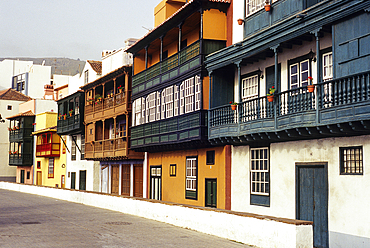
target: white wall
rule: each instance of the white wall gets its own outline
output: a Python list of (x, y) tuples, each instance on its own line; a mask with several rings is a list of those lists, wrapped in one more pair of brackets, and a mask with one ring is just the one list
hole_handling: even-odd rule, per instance
[[(250, 197), (249, 146), (234, 146), (232, 150), (232, 187), (231, 206), (232, 210), (294, 219), (296, 214), (296, 201), (295, 162), (328, 162), (329, 207), (328, 211), (329, 223), (329, 239), (330, 247), (368, 247), (370, 243), (370, 230), (368, 226), (370, 219), (368, 212), (370, 208), (370, 171), (366, 167), (370, 162), (370, 135), (365, 136), (322, 139), (277, 143), (270, 144), (270, 207), (251, 205), (249, 201)], [(339, 147), (348, 147), (351, 146), (363, 146), (364, 175), (340, 175), (339, 152)]]
[(233, 17), (232, 24), (233, 28), (232, 41), (233, 44), (243, 40), (243, 29), (244, 25), (239, 25), (237, 22), (238, 19), (244, 19), (244, 1), (233, 1)]
[(104, 53), (106, 55), (102, 57), (102, 74), (103, 76), (125, 65), (131, 65), (133, 62), (133, 58), (132, 54), (124, 52), (124, 48), (119, 48), (121, 49), (110, 51), (103, 51), (103, 55)]
[(184, 206), (180, 204), (170, 203), (163, 203), (159, 201), (137, 198), (116, 196), (56, 188), (0, 182), (0, 188), (12, 190), (55, 198), (121, 212), (167, 223), (177, 226), (194, 230), (258, 247), (294, 248), (298, 247), (303, 248), (312, 248), (313, 244), (312, 233), (312, 226), (305, 222), (298, 223), (293, 220), (285, 219), (274, 219), (267, 216), (258, 216), (245, 213), (238, 213), (226, 210), (189, 206)]
[(56, 101), (47, 99), (36, 99), (35, 106), (35, 115), (46, 112), (56, 112), (57, 114), (58, 108), (57, 110), (57, 105)]
[[(72, 136), (68, 135), (63, 137), (63, 139), (66, 138), (66, 142), (69, 152), (66, 149), (66, 154), (67, 162), (66, 171), (67, 175), (66, 180), (66, 188), (71, 188), (71, 179), (70, 172), (76, 172), (76, 177), (75, 188), (79, 190), (79, 170), (86, 170), (86, 191), (93, 191), (98, 192), (100, 188), (100, 162), (96, 161), (81, 160), (81, 154), (78, 148), (76, 146), (76, 160), (74, 161), (71, 160), (71, 156)], [(76, 135), (78, 147), (81, 149), (81, 135)]]
[[(0, 160), (0, 178), (5, 177), (10, 177), (15, 179), (16, 175), (16, 166), (9, 166), (9, 133), (8, 129), (10, 121), (5, 118), (15, 115), (19, 113), (19, 105), (23, 101), (0, 100), (0, 112), (1, 116), (5, 121), (5, 123), (0, 123)], [(10, 110), (7, 109), (8, 105), (12, 106), (12, 109)]]
[(13, 76), (24, 73), (29, 71), (29, 68), (33, 65), (33, 61), (22, 61), (5, 59), (1, 62), (0, 63), (0, 90), (2, 89), (6, 89), (11, 88), (12, 78)]
[(29, 72), (28, 91), (28, 96), (32, 97), (33, 98), (42, 98), (44, 95), (44, 85), (52, 83), (51, 82), (51, 66), (34, 65), (30, 68)]

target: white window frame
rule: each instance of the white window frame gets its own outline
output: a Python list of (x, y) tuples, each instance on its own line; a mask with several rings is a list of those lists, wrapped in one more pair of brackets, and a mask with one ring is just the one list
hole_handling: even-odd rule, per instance
[(184, 96), (185, 102), (185, 113), (189, 113), (194, 111), (194, 79), (193, 77), (186, 80), (185, 81), (185, 92)]
[(165, 88), (165, 94), (166, 112), (166, 118), (170, 118), (173, 117), (174, 110), (173, 109), (174, 98), (173, 91), (173, 86), (172, 86)]
[(134, 105), (133, 109), (134, 115), (133, 126), (136, 126), (141, 124), (141, 112), (142, 114), (141, 107), (142, 107), (141, 102), (141, 98), (139, 98), (134, 101)]
[(157, 99), (156, 106), (157, 104), (156, 111), (156, 120), (160, 120), (161, 118), (161, 94), (159, 90), (157, 93)]
[(165, 115), (166, 111), (166, 107), (165, 96), (165, 90), (166, 89), (162, 90), (161, 95), (162, 100), (161, 105), (161, 119), (165, 119), (166, 117)]
[[(332, 56), (332, 52), (330, 52), (322, 55), (322, 59), (323, 73), (323, 82), (328, 81), (333, 79), (333, 65)], [(327, 72), (329, 73), (326, 73)]]
[(148, 122), (152, 122), (156, 120), (156, 92), (152, 92), (154, 93), (149, 94), (147, 98), (147, 108)]
[(250, 151), (250, 190), (251, 194), (256, 195), (263, 195), (268, 196), (270, 191), (270, 186), (269, 177), (270, 179), (269, 170), (269, 147), (263, 147), (261, 148), (251, 148)]
[(201, 98), (202, 100), (201, 96), (202, 92), (201, 87), (201, 81), (199, 76), (195, 76), (195, 109), (196, 111), (201, 109)]
[(178, 116), (179, 114), (179, 86), (175, 85), (174, 86), (174, 116)]
[[(307, 79), (310, 75), (309, 71), (310, 69), (310, 62), (307, 58), (307, 60), (304, 60), (297, 63), (291, 64), (289, 67), (290, 85), (290, 89), (295, 89), (309, 85), (308, 84), (308, 79)], [(293, 77), (297, 77), (297, 82), (293, 84), (292, 82)], [(307, 63), (307, 69), (305, 70), (302, 69), (304, 63)], [(294, 73), (292, 73), (292, 69), (293, 67), (297, 67), (297, 71)], [(307, 76), (305, 80), (303, 80), (305, 74), (307, 74)]]
[(141, 101), (141, 112), (142, 110), (141, 119), (141, 124), (147, 123), (145, 121), (145, 114), (146, 110), (145, 105), (145, 99), (143, 96), (141, 99), (142, 103)]
[(197, 189), (197, 158), (195, 157), (188, 157), (190, 158), (186, 158), (186, 190), (189, 191), (196, 191)]
[(242, 101), (245, 101), (259, 97), (258, 96), (258, 75), (253, 75), (255, 76), (252, 76), (242, 79)]
[(184, 89), (185, 84), (183, 81), (180, 85), (180, 115), (184, 114), (184, 107), (185, 103), (184, 98), (185, 100), (184, 95), (185, 94)]

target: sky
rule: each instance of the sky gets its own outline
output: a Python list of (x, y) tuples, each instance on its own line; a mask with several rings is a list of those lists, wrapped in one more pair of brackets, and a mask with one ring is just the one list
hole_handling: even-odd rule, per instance
[(61, 57), (84, 60), (90, 59), (95, 60), (101, 60), (101, 51), (106, 50), (118, 49), (124, 46), (124, 40), (131, 38), (139, 38), (145, 35), (154, 25), (154, 8), (161, 0), (0, 0), (0, 58), (11, 57)]

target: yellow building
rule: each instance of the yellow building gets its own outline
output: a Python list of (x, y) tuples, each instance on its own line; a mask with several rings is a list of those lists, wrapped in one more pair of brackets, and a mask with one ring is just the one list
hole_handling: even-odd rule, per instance
[[(210, 80), (204, 64), (205, 56), (226, 46), (228, 39), (228, 24), (227, 13), (230, 1), (226, 0), (192, 1), (182, 1), (162, 0), (155, 9), (155, 23), (156, 27), (130, 47), (127, 51), (134, 55), (132, 87), (132, 106), (131, 149), (140, 152), (147, 152), (148, 198), (192, 205), (230, 209), (231, 203), (230, 197), (231, 193), (230, 182), (231, 171), (230, 146), (224, 146), (222, 142), (211, 144), (208, 138), (207, 118), (208, 119)], [(225, 94), (223, 97), (231, 99), (232, 95)]]
[(56, 132), (57, 120), (57, 113), (53, 112), (47, 112), (36, 115), (36, 131), (32, 133), (36, 137), (35, 160), (35, 184), (47, 186), (65, 188), (66, 163), (66, 150), (60, 138)]

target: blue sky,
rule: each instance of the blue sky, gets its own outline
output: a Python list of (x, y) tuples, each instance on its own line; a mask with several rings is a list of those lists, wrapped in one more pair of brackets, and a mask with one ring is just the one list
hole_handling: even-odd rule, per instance
[(89, 59), (100, 60), (102, 50), (111, 50), (123, 47), (123, 42), (128, 38), (139, 38), (149, 31), (142, 27), (152, 29), (154, 24), (154, 8), (161, 0), (45, 0), (0, 0), (0, 57), (62, 57), (85, 60)]

